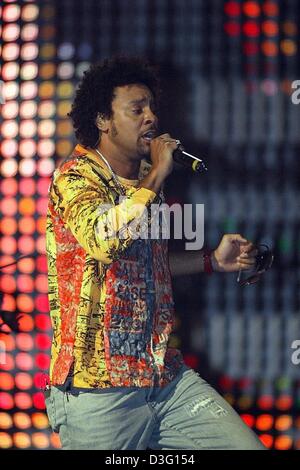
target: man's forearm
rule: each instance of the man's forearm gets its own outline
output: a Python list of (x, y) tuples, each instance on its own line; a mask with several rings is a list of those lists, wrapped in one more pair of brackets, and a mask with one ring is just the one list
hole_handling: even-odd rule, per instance
[[(172, 277), (173, 276), (187, 275), (194, 274), (201, 272), (204, 272), (204, 263), (203, 250), (199, 250), (197, 251), (170, 252), (169, 253), (169, 264)], [(213, 257), (212, 255), (212, 265), (214, 269)]]

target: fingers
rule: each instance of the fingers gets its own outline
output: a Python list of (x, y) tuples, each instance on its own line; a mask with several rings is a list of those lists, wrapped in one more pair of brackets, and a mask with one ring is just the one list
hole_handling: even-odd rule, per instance
[(170, 146), (170, 147), (175, 149), (180, 143), (180, 141), (176, 139), (174, 139), (169, 135), (171, 134), (166, 133), (161, 135), (158, 138), (159, 140), (164, 142), (164, 144), (166, 144)]
[(231, 242), (238, 242), (242, 244), (246, 244), (250, 243), (250, 242), (239, 234), (227, 234), (223, 237), (227, 237)]
[(232, 242), (237, 242), (241, 245), (243, 246), (242, 251), (244, 253), (248, 253), (250, 257), (251, 256), (255, 257), (257, 255), (258, 251), (253, 243), (248, 240), (240, 235), (241, 234), (227, 234), (229, 235), (224, 235)]

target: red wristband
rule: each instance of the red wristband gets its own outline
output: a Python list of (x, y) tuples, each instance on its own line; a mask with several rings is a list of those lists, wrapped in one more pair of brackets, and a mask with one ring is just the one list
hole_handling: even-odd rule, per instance
[(212, 251), (207, 250), (203, 250), (204, 269), (204, 272), (209, 275), (210, 275), (214, 272), (213, 269), (211, 258), (211, 255)]

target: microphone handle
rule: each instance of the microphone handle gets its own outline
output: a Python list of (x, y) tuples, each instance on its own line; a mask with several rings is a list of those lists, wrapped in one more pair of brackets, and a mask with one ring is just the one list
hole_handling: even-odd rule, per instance
[(173, 157), (174, 161), (183, 166), (195, 172), (199, 173), (205, 171), (206, 169), (205, 165), (197, 160), (195, 160), (190, 157), (189, 157), (183, 153), (182, 152), (183, 147), (179, 147), (173, 151)]

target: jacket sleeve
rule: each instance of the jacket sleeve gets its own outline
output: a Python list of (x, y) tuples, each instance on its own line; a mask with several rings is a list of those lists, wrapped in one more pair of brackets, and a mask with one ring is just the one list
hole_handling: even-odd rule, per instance
[(55, 210), (61, 218), (65, 226), (69, 228), (75, 238), (90, 256), (105, 264), (109, 264), (119, 258), (124, 250), (137, 238), (128, 227), (141, 223), (149, 225), (148, 209), (151, 203), (158, 199), (156, 193), (145, 188), (131, 188), (126, 191), (126, 195), (119, 204), (115, 205), (109, 199), (107, 189), (102, 181), (91, 178), (82, 164), (76, 164), (62, 171), (58, 169), (53, 177), (49, 196)]

